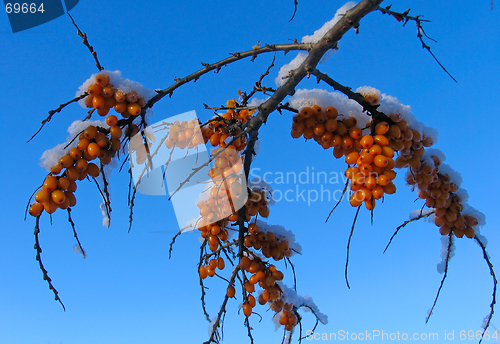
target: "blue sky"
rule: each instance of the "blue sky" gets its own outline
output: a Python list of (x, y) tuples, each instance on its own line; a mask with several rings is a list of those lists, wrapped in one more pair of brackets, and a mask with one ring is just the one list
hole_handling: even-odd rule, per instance
[[(98, 69), (67, 16), (20, 33), (11, 32), (6, 14), (0, 14), (0, 73), (2, 77), (3, 133), (0, 137), (4, 167), (1, 171), (4, 196), (1, 209), (0, 258), (2, 276), (0, 306), (0, 343), (36, 343), (199, 343), (206, 340), (208, 323), (203, 317), (196, 266), (200, 245), (196, 234), (182, 235), (175, 244), (172, 258), (168, 260), (168, 245), (177, 228), (174, 212), (166, 197), (138, 195), (134, 212), (135, 223), (128, 234), (127, 175), (113, 170), (111, 185), (113, 214), (110, 228), (101, 227), (100, 197), (93, 184), (81, 182), (77, 192), (78, 204), (72, 212), (81, 241), (89, 256), (85, 260), (73, 252), (74, 238), (64, 212), (54, 214), (52, 225), (46, 215), (41, 220), (42, 259), (68, 311), (64, 312), (48, 289), (34, 256), (33, 219), (23, 220), (27, 200), (46, 175), (38, 164), (41, 153), (66, 139), (68, 125), (87, 114), (75, 103), (56, 116), (31, 143), (26, 143), (50, 110), (73, 98), (79, 86)], [(436, 226), (424, 222), (411, 224), (401, 231), (385, 254), (381, 253), (396, 227), (408, 218), (409, 212), (422, 206), (404, 184), (403, 172), (398, 173), (398, 191), (376, 207), (372, 226), (368, 212), (361, 211), (351, 244), (349, 272), (351, 289), (347, 288), (343, 277), (347, 239), (356, 209), (342, 203), (327, 224), (323, 223), (333, 204), (327, 202), (279, 202), (273, 207), (268, 221), (293, 231), (303, 248), (303, 256), (293, 256), (300, 294), (312, 296), (321, 311), (329, 316), (329, 324), (317, 326), (318, 333), (379, 331), (409, 333), (438, 333), (442, 343), (444, 334), (454, 331), (456, 342), (461, 331), (479, 331), (491, 301), (492, 281), (478, 245), (470, 239), (459, 239), (442, 294), (427, 326), (424, 321), (442, 277), (436, 270), (441, 250), (440, 235)], [(453, 82), (420, 45), (412, 22), (403, 28), (395, 19), (374, 12), (361, 21), (360, 33), (349, 32), (339, 43), (340, 48), (320, 69), (350, 88), (371, 85), (409, 105), (419, 120), (439, 130), (439, 140), (435, 147), (446, 153), (447, 163), (463, 174), (463, 187), (470, 193), (469, 204), (486, 214), (487, 224), (480, 232), (489, 239), (488, 249), (494, 267), (500, 266), (497, 206), (499, 165), (495, 150), (498, 115), (500, 25), (498, 8), (491, 10), (489, 1), (426, 2), (411, 0), (395, 3), (392, 9), (423, 15), (433, 22), (424, 24), (427, 33), (439, 42), (428, 44), (458, 82)], [(164, 88), (201, 67), (200, 62), (213, 62), (227, 57), (229, 52), (248, 50), (257, 43), (286, 43), (310, 34), (331, 18), (344, 1), (300, 1), (295, 20), (288, 22), (293, 12), (293, 1), (139, 2), (127, 1), (81, 2), (70, 12), (96, 50), (102, 65), (152, 89)], [(195, 109), (199, 117), (206, 120), (212, 113), (203, 109), (203, 103), (216, 106), (237, 96), (237, 89), (250, 90), (272, 60), (272, 55), (261, 55), (254, 62), (242, 61), (184, 86), (154, 106), (154, 121)], [(275, 113), (260, 130), (261, 149), (254, 166), (254, 174), (311, 171), (343, 172), (346, 165), (312, 142), (290, 138), (291, 115)], [(275, 333), (270, 314), (263, 305), (256, 309), (264, 318), (250, 317), (256, 343), (280, 343), (281, 329)], [(246, 339), (243, 314), (237, 314), (239, 301), (230, 301), (224, 329), (226, 344)], [(208, 313), (215, 315), (226, 288), (224, 281), (208, 280)], [(278, 53), (276, 66), (289, 62), (294, 55)], [(312, 314), (304, 312), (304, 331), (314, 325)], [(265, 84), (272, 87), (278, 70), (275, 66)], [(277, 190), (295, 189), (298, 185), (274, 183)], [(299, 88), (318, 87), (314, 80), (305, 80)], [(292, 282), (291, 271), (280, 264), (288, 283)], [(299, 185), (307, 190), (319, 190), (321, 185)], [(490, 330), (500, 327), (495, 315)]]

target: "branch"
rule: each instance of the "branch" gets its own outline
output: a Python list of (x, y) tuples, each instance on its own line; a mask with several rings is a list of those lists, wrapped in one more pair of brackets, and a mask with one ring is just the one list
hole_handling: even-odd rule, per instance
[(43, 279), (46, 280), (49, 286), (49, 289), (53, 291), (55, 300), (59, 302), (63, 308), (64, 312), (66, 310), (64, 305), (58, 295), (58, 292), (54, 287), (51, 281), (51, 279), (48, 275), (48, 273), (43, 264), (41, 258), (41, 254), (42, 250), (40, 246), (39, 239), (38, 235), (40, 231), (39, 226), (39, 221), (40, 217), (39, 215), (36, 219), (34, 235), (35, 235), (35, 243), (34, 247), (36, 250), (36, 260), (39, 262), (39, 266), (42, 271), (43, 275)]
[(49, 111), (49, 116), (41, 122), (41, 126), (40, 127), (31, 137), (27, 142), (27, 143), (31, 141), (42, 129), (46, 123), (50, 121), (52, 117), (55, 113), (61, 112), (62, 109), (71, 103), (79, 101), (81, 99), (85, 98), (88, 94), (89, 93), (85, 92), (83, 94), (65, 103), (59, 105), (57, 109)]
[(345, 278), (347, 286), (350, 290), (350, 287), (347, 274), (348, 272), (349, 253), (350, 249), (350, 244), (354, 229), (357, 218), (358, 215), (361, 207), (361, 204), (357, 209), (356, 214), (354, 218), (349, 237), (347, 245), (347, 250), (345, 268)]
[(101, 65), (97, 57), (97, 54), (89, 43), (87, 37), (86, 33), (81, 32), (79, 28), (73, 19), (69, 12), (67, 13), (76, 29), (77, 29), (77, 34), (81, 37), (83, 38), (82, 43), (87, 47), (94, 58), (96, 62), (96, 65), (99, 70), (100, 71), (104, 69)]
[(396, 230), (391, 237), (383, 252), (384, 254), (392, 242), (393, 238), (397, 235), (400, 229), (404, 227), (408, 224), (414, 221), (416, 221), (422, 218), (427, 217), (428, 217), (436, 212), (429, 212), (431, 213), (424, 214), (422, 213), (417, 217), (406, 221), (402, 224), (396, 228)]
[(442, 279), (436, 295), (435, 299), (426, 319), (426, 323), (427, 323), (431, 315), (436, 304), (445, 280), (447, 276), (449, 262), (451, 250), (451, 247), (453, 243), (452, 237), (453, 239), (453, 232), (450, 232), (448, 236), (449, 236), (449, 240), (445, 262), (445, 268), (444, 275)]
[(379, 7), (376, 9), (380, 11), (384, 14), (388, 14), (394, 17), (400, 22), (404, 20), (403, 26), (407, 24), (410, 20), (415, 22), (417, 27), (417, 36), (422, 44), (422, 48), (426, 49), (438, 64), (450, 77), (453, 81), (458, 82), (448, 71), (432, 52), (430, 46), (427, 45), (423, 39), (424, 36), (432, 41), (437, 42), (426, 34), (422, 26), (422, 22), (430, 22), (427, 20), (421, 19), (421, 15), (413, 16), (408, 15), (410, 9), (409, 9), (402, 13), (391, 11), (390, 6), (383, 8)]
[(484, 329), (479, 342), (479, 344), (482, 342), (484, 335), (490, 324), (492, 316), (493, 316), (494, 312), (494, 306), (496, 302), (496, 297), (497, 281), (495, 273), (493, 269), (493, 266), (488, 256), (484, 245), (481, 241), (476, 235), (474, 238), (477, 242), (481, 248), (483, 252), (483, 256), (488, 265), (491, 274), (493, 279), (493, 286), (492, 301), (490, 305), (490, 313), (488, 314), (486, 324), (484, 325)]

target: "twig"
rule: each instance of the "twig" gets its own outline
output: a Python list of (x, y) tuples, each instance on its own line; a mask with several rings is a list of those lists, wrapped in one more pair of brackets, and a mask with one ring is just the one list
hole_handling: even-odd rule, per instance
[(97, 57), (97, 53), (94, 51), (93, 47), (89, 44), (86, 33), (83, 33), (79, 28), (72, 17), (69, 12), (67, 13), (76, 29), (77, 29), (77, 34), (81, 37), (83, 38), (82, 43), (87, 47), (94, 58), (96, 62), (96, 66), (99, 70), (100, 71), (104, 69), (101, 65)]
[(415, 22), (417, 27), (417, 36), (422, 44), (422, 48), (426, 49), (438, 64), (450, 77), (453, 81), (458, 82), (437, 58), (433, 53), (429, 45), (427, 45), (423, 39), (424, 36), (432, 41), (437, 42), (426, 34), (422, 26), (422, 22), (430, 22), (427, 20), (421, 19), (421, 15), (413, 16), (408, 16), (409, 9), (402, 13), (391, 11), (390, 8), (392, 6), (389, 6), (385, 8), (378, 7), (377, 9), (384, 14), (388, 14), (393, 16), (400, 22), (404, 20), (403, 26), (407, 24), (411, 20)]
[(436, 212), (430, 212), (426, 214), (422, 214), (422, 213), (417, 217), (406, 221), (402, 224), (396, 228), (396, 230), (391, 237), (383, 252), (384, 254), (392, 242), (393, 238), (397, 235), (400, 229), (404, 227), (408, 224), (414, 221), (416, 221), (422, 218), (427, 217), (428, 217)]
[(42, 250), (40, 246), (39, 239), (38, 235), (40, 231), (39, 226), (39, 220), (40, 216), (39, 215), (36, 219), (34, 235), (35, 235), (35, 243), (34, 247), (36, 250), (36, 259), (39, 263), (39, 266), (42, 271), (43, 275), (43, 279), (46, 280), (49, 286), (49, 289), (53, 291), (55, 300), (59, 302), (63, 308), (64, 312), (66, 310), (64, 305), (58, 295), (58, 292), (54, 287), (51, 281), (52, 281), (50, 277), (49, 278), (48, 273), (43, 264), (41, 258), (41, 254)]
[(346, 191), (347, 191), (349, 180), (347, 180), (345, 186), (343, 190), (340, 198), (336, 204), (330, 212), (325, 221), (325, 224), (329, 219), (330, 217), (333, 212), (338, 206), (341, 202)]
[(428, 315), (425, 322), (427, 323), (431, 315), (436, 304), (445, 280), (447, 276), (449, 262), (451, 250), (451, 247), (453, 243), (453, 232), (450, 232), (448, 236), (449, 236), (449, 241), (447, 249), (447, 253), (445, 261), (445, 266), (444, 275), (442, 279), (436, 295), (435, 299), (431, 308), (429, 311)]
[(68, 216), (68, 221), (70, 222), (73, 232), (74, 236), (76, 240), (81, 253), (83, 258), (85, 259), (86, 257), (86, 253), (82, 246), (77, 234), (74, 223), (71, 216), (71, 208), (67, 208)]
[(347, 247), (346, 261), (345, 266), (345, 278), (347, 286), (350, 290), (350, 287), (347, 274), (348, 274), (348, 264), (349, 260), (350, 244), (354, 229), (357, 218), (358, 215), (361, 207), (361, 204), (357, 209), (353, 222), (348, 240)]
[(298, 1), (296, 0), (294, 0), (294, 11), (292, 16), (290, 20), (288, 21), (291, 22), (294, 18), (295, 16), (297, 11)]
[(86, 91), (85, 93), (65, 103), (59, 105), (57, 109), (49, 111), (49, 116), (41, 122), (41, 126), (40, 127), (31, 137), (27, 142), (27, 143), (31, 141), (42, 129), (46, 123), (50, 121), (55, 113), (61, 112), (62, 109), (71, 103), (79, 101), (81, 99), (85, 98), (88, 94)]
[(488, 265), (488, 267), (492, 276), (493, 280), (493, 286), (492, 301), (490, 305), (490, 311), (487, 317), (487, 319), (479, 344), (482, 342), (484, 335), (490, 324), (492, 316), (493, 316), (494, 312), (494, 306), (496, 303), (496, 297), (497, 281), (495, 273), (493, 269), (493, 266), (488, 256), (484, 245), (479, 238), (475, 234), (474, 238), (481, 248), (483, 253), (483, 256)]

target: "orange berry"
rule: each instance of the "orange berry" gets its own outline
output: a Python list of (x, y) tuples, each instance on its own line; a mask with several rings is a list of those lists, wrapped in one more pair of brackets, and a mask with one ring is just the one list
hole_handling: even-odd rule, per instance
[(51, 198), (56, 204), (60, 204), (64, 203), (65, 199), (65, 195), (63, 191), (59, 189), (57, 189), (51, 193)]
[(127, 111), (128, 106), (127, 102), (117, 102), (114, 106), (115, 111), (118, 113), (122, 114), (129, 111)]
[(243, 306), (243, 312), (246, 317), (249, 317), (252, 313), (252, 306), (250, 304), (246, 303)]
[(375, 135), (374, 139), (375, 143), (376, 143), (381, 146), (387, 146), (389, 142), (386, 136), (382, 135)]
[(327, 118), (331, 119), (335, 119), (338, 115), (338, 110), (334, 107), (327, 107), (325, 110), (325, 114)]
[(360, 142), (361, 146), (365, 149), (369, 149), (374, 144), (374, 140), (373, 136), (369, 135), (365, 135), (361, 138)]
[(226, 291), (227, 296), (231, 298), (235, 297), (235, 287), (231, 285), (227, 287), (227, 293)]
[(130, 103), (134, 103), (138, 101), (139, 97), (136, 91), (132, 90), (126, 94), (126, 100)]
[(383, 146), (385, 147), (382, 147), (382, 151), (381, 153), (388, 158), (393, 158), (395, 154), (394, 150), (391, 148), (387, 146)]
[(49, 201), (50, 199), (50, 192), (49, 192), (44, 189), (40, 189), (35, 195), (35, 201), (40, 203), (44, 203)]
[(376, 134), (382, 135), (386, 134), (389, 130), (389, 126), (387, 122), (384, 121), (379, 123), (375, 126), (375, 130)]
[(67, 154), (60, 158), (59, 163), (63, 168), (67, 168), (73, 165), (74, 161), (74, 159), (70, 156), (72, 155)]
[(136, 116), (140, 114), (141, 112), (141, 107), (136, 103), (130, 103), (127, 108), (128, 112), (133, 115)]
[(114, 97), (110, 97), (105, 99), (105, 108), (111, 109), (112, 107), (113, 109), (116, 104), (116, 101)]
[(125, 93), (121, 91), (117, 91), (114, 93), (114, 97), (117, 103), (124, 102), (125, 102), (126, 98)]
[(350, 165), (355, 164), (359, 157), (360, 156), (358, 152), (352, 152), (347, 155), (345, 159), (346, 163)]
[(388, 158), (383, 155), (376, 155), (374, 159), (374, 164), (378, 167), (382, 168), (387, 166), (388, 164)]
[(80, 159), (75, 162), (75, 167), (78, 172), (81, 172), (86, 171), (88, 165), (87, 160), (83, 159)]
[(384, 193), (383, 187), (379, 185), (377, 185), (370, 191), (372, 191), (372, 195), (374, 199), (379, 199), (383, 197)]
[[(199, 268), (199, 274), (201, 279), (204, 279), (208, 277), (207, 265), (201, 265)], [(228, 293), (229, 291), (229, 286), (228, 288)], [(229, 292), (228, 295), (229, 297)], [(231, 295), (230, 297), (232, 297)], [(233, 288), (234, 290), (234, 287)], [(234, 294), (233, 295), (234, 297)]]
[(105, 100), (104, 96), (100, 95), (96, 95), (93, 97), (93, 101), (92, 103), (94, 108), (98, 110), (104, 108), (106, 100)]
[(314, 112), (310, 107), (306, 106), (307, 107), (303, 107), (299, 112), (300, 116), (302, 116), (304, 118), (308, 118), (312, 116)]
[(87, 150), (86, 150), (89, 155), (94, 158), (100, 155), (101, 150), (100, 146), (96, 143), (95, 142), (91, 142), (87, 147)]
[(70, 181), (69, 179), (65, 177), (62, 177), (58, 179), (58, 189), (65, 190), (67, 190), (70, 185)]
[(354, 126), (349, 129), (349, 134), (351, 138), (356, 139), (361, 139), (363, 135), (362, 136), (362, 131), (359, 127), (355, 126)]
[(62, 168), (62, 166), (58, 164), (53, 166), (50, 169), (51, 173), (55, 175), (59, 174), (61, 172)]
[(107, 74), (103, 73), (100, 73), (96, 75), (96, 83), (100, 85), (101, 86), (106, 86), (109, 82), (109, 76)]
[(88, 165), (86, 171), (88, 175), (95, 178), (98, 176), (99, 176), (100, 172), (99, 168), (96, 164), (92, 163), (88, 163)]
[(44, 190), (49, 193), (50, 193), (57, 189), (57, 178), (54, 176), (47, 176), (44, 182), (43, 186), (43, 190)]
[(396, 186), (391, 182), (390, 181), (387, 185), (383, 186), (384, 192), (388, 194), (394, 194), (396, 191)]
[(110, 127), (110, 134), (112, 138), (119, 139), (122, 135), (122, 129), (119, 127), (115, 125), (115, 126)]
[(90, 140), (94, 138), (97, 133), (97, 128), (94, 126), (89, 126), (84, 130), (83, 135), (86, 139)]
[(93, 96), (100, 95), (102, 92), (102, 86), (97, 83), (95, 84), (93, 84), (88, 87), (87, 92), (90, 93), (88, 94)]
[(44, 208), (43, 204), (37, 202), (33, 202), (35, 203), (32, 203), (28, 211), (30, 215), (36, 217), (40, 215), (43, 212)]
[(58, 206), (52, 199), (45, 203), (44, 204), (44, 209), (47, 213), (51, 214), (55, 212), (58, 208)]
[[(108, 84), (108, 85), (103, 86), (102, 93), (102, 95), (106, 98), (110, 98), (114, 99), (114, 97), (112, 97), (114, 94), (114, 90), (113, 86)], [(114, 100), (115, 102), (117, 101), (115, 100)]]

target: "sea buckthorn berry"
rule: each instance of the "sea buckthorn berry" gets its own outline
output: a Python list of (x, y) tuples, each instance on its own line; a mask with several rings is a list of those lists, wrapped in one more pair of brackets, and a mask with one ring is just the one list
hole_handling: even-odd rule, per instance
[[(199, 274), (201, 279), (204, 279), (208, 277), (207, 265), (201, 265), (199, 268)], [(229, 291), (229, 286), (228, 289)], [(231, 295), (230, 297), (232, 297)], [(234, 287), (233, 288), (234, 290)], [(228, 295), (229, 297), (229, 294)]]
[(355, 164), (359, 157), (360, 156), (358, 152), (352, 152), (347, 155), (345, 159), (347, 164), (351, 165), (354, 164)]
[(83, 159), (80, 159), (75, 161), (75, 168), (80, 172), (86, 171), (88, 165), (87, 160)]
[(100, 132), (98, 132), (94, 139), (97, 144), (102, 148), (106, 148), (109, 144), (109, 143), (108, 139), (104, 133)]
[(60, 204), (64, 203), (65, 199), (65, 195), (63, 191), (59, 189), (57, 189), (51, 193), (51, 198), (56, 204)]
[(93, 84), (88, 87), (87, 92), (90, 93), (88, 94), (93, 96), (100, 95), (102, 92), (102, 86), (96, 83), (97, 84)]
[(84, 103), (87, 108), (93, 108), (93, 95), (88, 95), (85, 99)]
[(62, 177), (58, 179), (58, 189), (63, 190), (67, 190), (70, 185), (70, 181), (69, 179), (65, 177)]
[(73, 165), (74, 161), (74, 159), (70, 156), (72, 155), (67, 154), (60, 158), (59, 163), (63, 168), (67, 168)]
[(114, 107), (114, 110), (118, 113), (122, 114), (122, 117), (125, 117), (124, 114), (128, 114), (127, 107), (128, 109), (128, 104), (125, 102), (117, 102)]
[(43, 204), (44, 208), (45, 211), (50, 214), (54, 213), (58, 208), (58, 206), (52, 199), (47, 202)]
[(349, 134), (351, 138), (356, 139), (361, 139), (363, 135), (362, 136), (362, 131), (359, 127), (355, 126), (354, 126), (349, 129)]
[(100, 85), (101, 86), (106, 86), (109, 82), (109, 76), (107, 74), (103, 73), (100, 73), (96, 75), (96, 83)]
[(110, 126), (110, 134), (112, 138), (114, 138), (119, 139), (122, 135), (122, 129), (120, 127), (116, 126), (112, 126), (111, 128)]
[(246, 317), (249, 317), (252, 313), (252, 306), (250, 304), (246, 303), (243, 306), (243, 312)]
[(40, 203), (44, 203), (50, 200), (50, 193), (44, 189), (40, 189), (35, 195), (35, 201)]
[(43, 186), (43, 190), (44, 190), (49, 193), (50, 193), (57, 189), (57, 178), (54, 176), (47, 176), (44, 182)]
[[(235, 297), (235, 287), (231, 285), (227, 287), (227, 293), (226, 291), (227, 296), (231, 298)], [(200, 275), (201, 277), (201, 274)]]
[(336, 119), (332, 118), (329, 118), (325, 123), (325, 129), (330, 132), (334, 132), (337, 128), (338, 127), (338, 123)]
[(333, 119), (337, 118), (338, 114), (338, 112), (336, 108), (334, 107), (327, 107), (325, 110), (325, 114), (327, 118), (332, 119)]
[(386, 136), (382, 135), (375, 135), (374, 139), (375, 143), (381, 146), (381, 147), (386, 146), (387, 146), (389, 142)]
[(70, 149), (69, 155), (75, 160), (77, 160), (81, 158), (82, 157), (82, 153), (80, 149), (76, 147), (74, 147)]
[(42, 204), (38, 202), (33, 202), (35, 203), (32, 203), (28, 211), (30, 215), (36, 217), (40, 215), (43, 212), (44, 208), (43, 204)]
[(374, 159), (374, 164), (378, 167), (382, 168), (387, 166), (389, 162), (387, 157), (383, 155), (376, 155)]
[(347, 117), (349, 118), (344, 118), (342, 121), (348, 129), (349, 128), (354, 127), (357, 123), (357, 119), (354, 117)]
[(105, 103), (105, 108), (108, 108), (108, 110), (112, 108), (114, 108), (117, 103), (115, 99), (113, 98), (115, 97), (108, 97), (110, 98), (106, 98)]
[(138, 101), (139, 97), (136, 91), (132, 90), (126, 94), (126, 100), (130, 103), (134, 103)]
[(88, 163), (88, 165), (86, 171), (88, 175), (95, 178), (98, 176), (99, 176), (100, 172), (99, 168), (96, 164), (92, 163)]
[(360, 140), (360, 142), (361, 146), (365, 149), (369, 149), (374, 143), (374, 139), (372, 135), (364, 135)]
[(94, 126), (89, 126), (84, 130), (83, 135), (86, 139), (90, 140), (94, 138), (97, 133), (97, 128)]
[(114, 99), (114, 90), (113, 86), (108, 84), (109, 85), (104, 86), (102, 90), (102, 94), (106, 99), (110, 98), (114, 100), (115, 103), (116, 101), (116, 99)]
[(375, 127), (375, 133), (379, 135), (383, 135), (387, 133), (388, 132), (390, 127), (386, 121), (378, 123)]
[(308, 118), (312, 116), (314, 112), (312, 108), (307, 106), (305, 107), (303, 107), (299, 112), (300, 115), (304, 118)]
[(100, 146), (96, 143), (95, 142), (91, 142), (87, 147), (87, 149), (86, 150), (89, 155), (94, 158), (100, 155), (101, 150)]
[(141, 107), (136, 103), (129, 103), (128, 107), (127, 108), (128, 112), (134, 116), (136, 116), (140, 114), (141, 112)]
[(93, 107), (98, 110), (105, 107), (105, 100), (104, 96), (100, 95), (95, 95), (93, 98)]
[(102, 117), (106, 116), (109, 112), (109, 108), (108, 108), (104, 106), (105, 107), (102, 107), (98, 109), (97, 110), (98, 115)]

